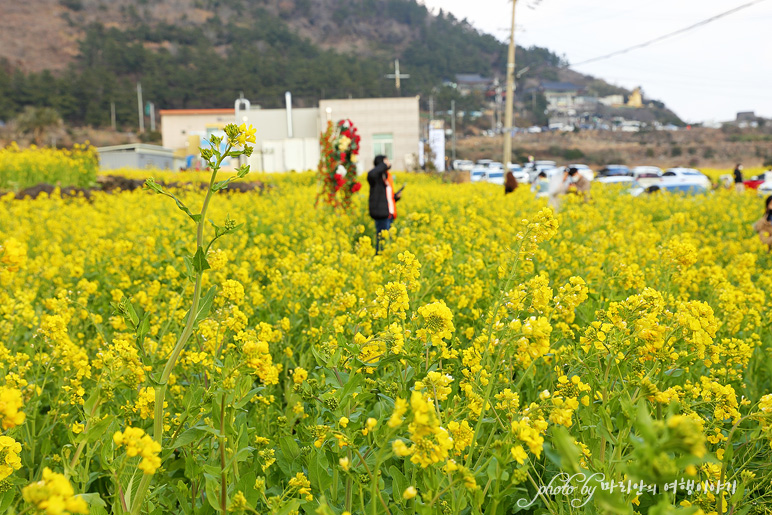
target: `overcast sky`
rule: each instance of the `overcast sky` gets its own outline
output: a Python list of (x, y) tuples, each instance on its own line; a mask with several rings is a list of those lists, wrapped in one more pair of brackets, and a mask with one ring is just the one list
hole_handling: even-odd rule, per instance
[[(763, 1), (706, 25), (647, 47), (604, 60), (575, 67), (579, 71), (631, 89), (640, 84), (646, 97), (663, 101), (685, 121), (692, 122), (709, 120), (722, 121), (733, 120), (737, 111), (755, 111), (757, 115), (772, 118), (772, 0)], [(518, 0), (516, 15), (516, 44), (525, 46), (536, 45), (546, 47), (576, 63), (628, 47), (688, 26), (749, 2), (750, 0), (525, 0)], [(482, 30), (508, 42), (511, 2), (507, 0), (420, 0), (435, 11), (441, 7)]]

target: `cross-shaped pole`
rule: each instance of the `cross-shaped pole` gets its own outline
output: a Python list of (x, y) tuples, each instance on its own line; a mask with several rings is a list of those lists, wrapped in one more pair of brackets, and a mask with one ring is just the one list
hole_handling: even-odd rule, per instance
[(395, 79), (395, 85), (398, 93), (400, 92), (401, 86), (401, 79), (405, 79), (410, 78), (410, 74), (400, 74), (399, 61), (397, 58), (395, 61), (395, 70), (393, 74), (388, 74), (384, 77), (391, 79)]

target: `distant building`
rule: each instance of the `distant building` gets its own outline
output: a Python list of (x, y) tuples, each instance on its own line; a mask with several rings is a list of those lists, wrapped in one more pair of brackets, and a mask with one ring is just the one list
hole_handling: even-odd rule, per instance
[(604, 97), (600, 97), (598, 100), (599, 103), (608, 107), (616, 107), (624, 105), (625, 101), (624, 100), (624, 96), (620, 94), (616, 94), (614, 95), (609, 95)]
[(544, 95), (547, 101), (547, 111), (565, 111), (575, 108), (575, 100), (583, 88), (575, 84), (568, 82), (558, 82), (542, 81), (538, 88)]
[(492, 79), (484, 77), (478, 74), (457, 74), (455, 77), (456, 81), (455, 83), (458, 90), (461, 95), (465, 96), (475, 91), (484, 93), (488, 91), (493, 83)]
[(173, 150), (161, 146), (137, 143), (130, 144), (102, 147), (97, 148), (100, 162), (100, 168), (104, 170), (110, 170), (124, 168), (143, 169), (147, 168), (160, 169), (173, 169)]
[[(247, 161), (254, 170), (270, 172), (302, 171), (316, 168), (320, 157), (319, 137), (328, 120), (352, 119), (361, 138), (358, 168), (362, 171), (371, 168), (375, 155), (383, 154), (388, 156), (397, 170), (404, 170), (419, 146), (419, 112), (418, 97), (396, 98), (322, 100), (316, 108), (264, 109), (256, 107), (241, 111), (237, 121), (235, 109), (161, 110), (162, 142), (174, 150), (176, 157), (184, 160), (186, 167), (194, 166), (199, 146), (213, 134), (220, 134), (227, 123), (247, 123), (256, 127), (256, 141), (253, 154)], [(228, 163), (226, 167), (233, 167), (236, 163)]]
[(747, 112), (738, 112), (736, 116), (735, 125), (740, 128), (757, 128), (759, 125), (759, 119), (752, 110)]
[(390, 160), (395, 170), (408, 170), (408, 163), (418, 151), (420, 138), (419, 97), (347, 99), (333, 100), (320, 100), (319, 111), (322, 123), (326, 124), (328, 112), (331, 120), (349, 119), (353, 121), (361, 137), (360, 151), (358, 167), (362, 171), (370, 169), (373, 165), (373, 160), (376, 155), (386, 155)]

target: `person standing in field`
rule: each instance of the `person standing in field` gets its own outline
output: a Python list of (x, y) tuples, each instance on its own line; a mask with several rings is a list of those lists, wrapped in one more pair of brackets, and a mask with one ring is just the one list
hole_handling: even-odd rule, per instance
[(380, 245), (382, 240), (381, 233), (390, 230), (393, 220), (397, 218), (396, 202), (401, 198), (401, 194), (394, 191), (393, 178), (390, 172), (391, 164), (386, 156), (380, 155), (374, 158), (374, 168), (369, 171), (367, 178), (369, 186), (369, 213), (375, 222), (376, 236), (376, 255), (380, 250)]
[(507, 171), (505, 178), (505, 195), (510, 193), (514, 191), (518, 186), (518, 182), (514, 175), (512, 171)]
[(744, 183), (743, 174), (742, 172), (743, 168), (742, 164), (737, 164), (735, 168), (733, 173), (734, 177), (735, 188), (736, 192), (741, 193), (745, 192), (745, 187)]
[(559, 197), (567, 193), (570, 186), (573, 184), (578, 173), (577, 169), (572, 167), (573, 168), (564, 168), (563, 171), (557, 171), (552, 176), (550, 180), (549, 191), (549, 204), (555, 212), (559, 211), (560, 203)]
[(590, 189), (591, 185), (590, 180), (580, 173), (579, 173), (577, 169), (573, 169), (577, 172), (574, 176), (574, 180), (573, 185), (576, 189), (576, 193), (582, 195), (584, 201), (586, 202), (590, 200)]
[(772, 194), (765, 199), (765, 211), (763, 216), (753, 225), (753, 229), (758, 233), (762, 243), (767, 245), (769, 251), (772, 251)]
[(537, 198), (547, 196), (549, 192), (549, 181), (544, 171), (540, 171), (531, 186), (531, 192), (535, 193)]

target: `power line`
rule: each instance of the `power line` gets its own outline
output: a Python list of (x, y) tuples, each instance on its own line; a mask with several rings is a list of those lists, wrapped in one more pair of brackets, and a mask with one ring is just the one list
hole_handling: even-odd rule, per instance
[(617, 51), (577, 63), (573, 63), (569, 66), (573, 67), (582, 65), (616, 56), (641, 48), (645, 47), (663, 40), (692, 30), (739, 11), (766, 0), (752, 0), (752, 1), (706, 19), (684, 28), (666, 34), (645, 42)]

